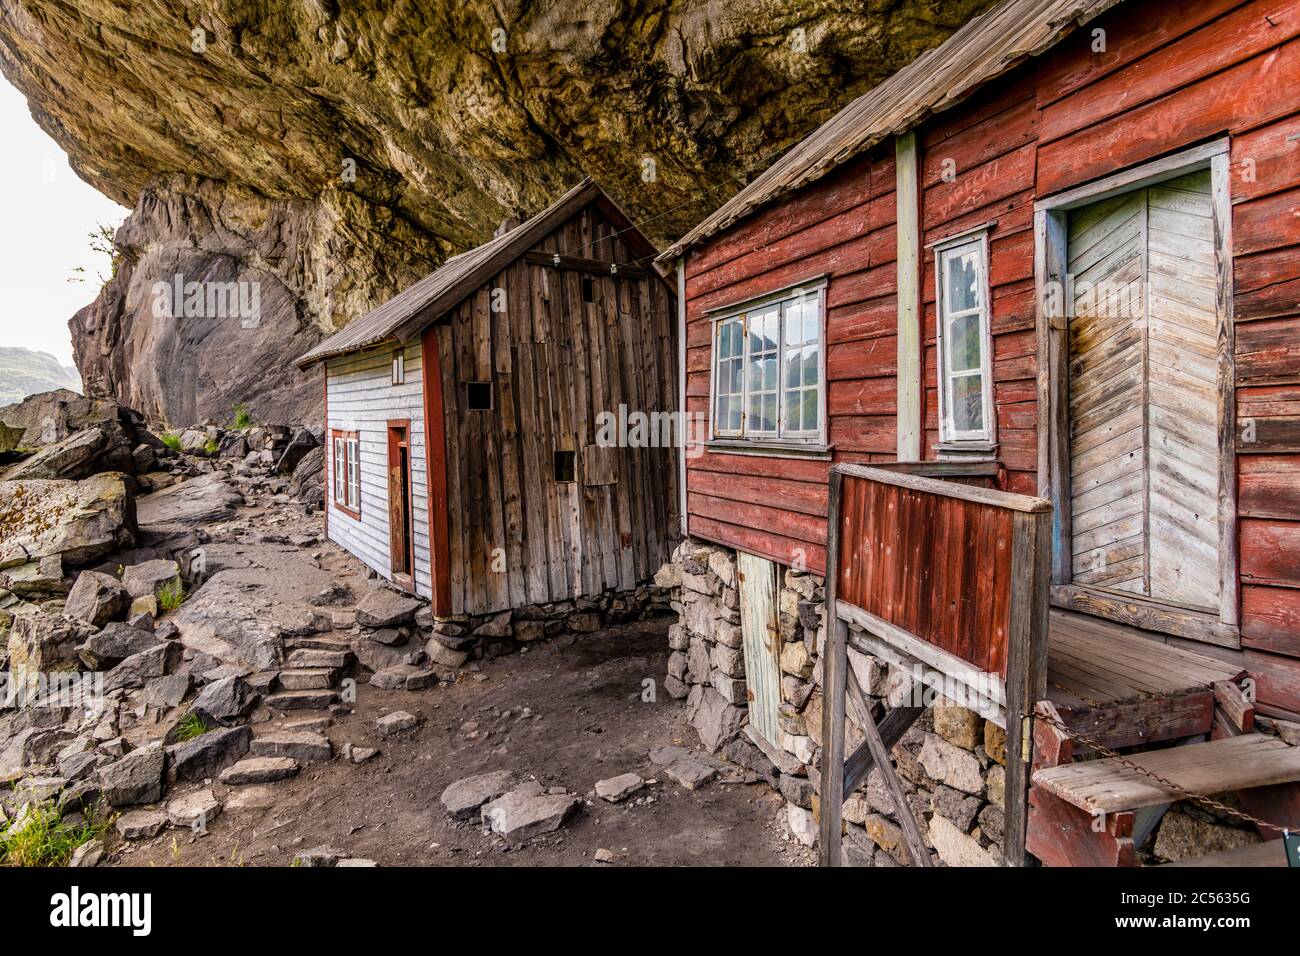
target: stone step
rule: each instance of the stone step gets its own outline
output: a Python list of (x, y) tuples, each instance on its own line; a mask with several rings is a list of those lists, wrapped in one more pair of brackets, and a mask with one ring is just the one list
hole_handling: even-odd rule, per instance
[(293, 668), (280, 671), (279, 680), (280, 687), (287, 691), (328, 689), (334, 686), (339, 674), (339, 670), (335, 668)]
[(346, 654), (351, 652), (351, 645), (347, 640), (313, 635), (309, 636), (291, 637), (285, 639), (285, 646), (291, 650), (306, 649), (338, 652)]
[(231, 786), (267, 783), (284, 779), (296, 775), (300, 769), (298, 762), (290, 757), (252, 757), (241, 760), (222, 771), (219, 778), (222, 783)]
[(323, 734), (306, 731), (273, 731), (255, 738), (251, 745), (251, 754), (255, 757), (288, 757), (304, 763), (328, 761), (333, 757), (332, 744)]
[(286, 691), (268, 696), (265, 700), (266, 704), (273, 710), (279, 711), (325, 709), (338, 700), (338, 695), (332, 690), (311, 689), (313, 690)]
[(300, 648), (291, 652), (286, 661), (286, 668), (343, 668), (347, 665), (351, 657), (351, 651), (325, 650), (309, 648)]

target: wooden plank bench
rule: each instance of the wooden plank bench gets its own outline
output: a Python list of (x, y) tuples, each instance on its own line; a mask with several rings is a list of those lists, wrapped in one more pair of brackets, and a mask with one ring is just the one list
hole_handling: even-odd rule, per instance
[[(1160, 776), (1189, 791), (1206, 795), (1300, 781), (1300, 749), (1259, 733), (1236, 736), (1129, 756), (1134, 764)], [(1128, 767), (1113, 758), (1072, 763), (1038, 770), (1032, 775), (1032, 785), (1090, 814), (1112, 814), (1170, 803), (1183, 798), (1180, 793)]]

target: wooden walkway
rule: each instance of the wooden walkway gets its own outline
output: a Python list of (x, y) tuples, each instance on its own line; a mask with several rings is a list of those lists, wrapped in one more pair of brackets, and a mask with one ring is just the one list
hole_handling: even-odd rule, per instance
[(1054, 609), (1050, 613), (1047, 696), (1062, 712), (1105, 707), (1148, 699), (1210, 690), (1215, 681), (1234, 681), (1243, 676), (1244, 670), (1211, 657), (1171, 647), (1135, 629), (1083, 614)]

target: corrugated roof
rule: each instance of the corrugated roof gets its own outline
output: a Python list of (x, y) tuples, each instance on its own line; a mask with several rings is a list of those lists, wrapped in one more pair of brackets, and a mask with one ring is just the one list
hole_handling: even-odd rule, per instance
[(299, 368), (304, 368), (328, 358), (374, 346), (393, 337), (399, 328), (421, 313), (425, 322), (432, 322), (523, 252), (537, 243), (557, 225), (596, 198), (608, 199), (596, 183), (587, 178), (567, 192), (554, 203), (516, 228), (477, 247), (449, 259), (435, 271), (320, 343), (294, 361)]
[(946, 108), (981, 84), (991, 80), (1031, 56), (1041, 53), (1075, 28), (1117, 4), (1121, 0), (1005, 0), (963, 26), (939, 46), (925, 53), (870, 91), (854, 100), (661, 254), (660, 261), (677, 257), (686, 249), (719, 232), (781, 196), (814, 181), (889, 136), (907, 131), (928, 115)]

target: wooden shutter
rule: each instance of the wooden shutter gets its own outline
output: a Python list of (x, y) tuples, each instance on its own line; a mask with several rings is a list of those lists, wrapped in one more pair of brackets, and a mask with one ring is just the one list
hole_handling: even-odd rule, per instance
[(737, 552), (737, 565), (740, 581), (740, 602), (744, 659), (749, 705), (749, 719), (756, 729), (768, 742), (779, 746), (780, 729), (776, 718), (780, 700), (780, 681), (779, 658), (781, 643), (777, 615), (776, 566), (772, 561), (741, 552)]

